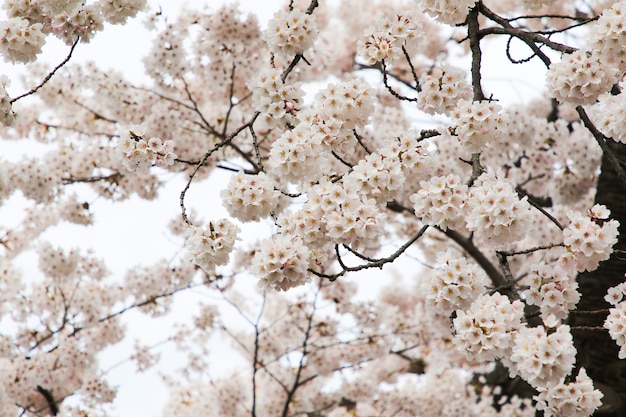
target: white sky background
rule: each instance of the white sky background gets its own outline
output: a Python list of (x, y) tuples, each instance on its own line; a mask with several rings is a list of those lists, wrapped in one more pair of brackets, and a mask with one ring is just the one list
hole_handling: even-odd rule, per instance
[[(181, 177), (170, 180), (156, 203), (137, 199), (121, 204), (100, 199), (89, 202), (96, 213), (96, 225), (87, 229), (76, 226), (56, 228), (45, 235), (54, 243), (66, 242), (68, 246), (94, 247), (96, 255), (104, 259), (114, 275), (120, 277), (132, 265), (149, 265), (151, 261), (174, 256), (181, 250), (179, 241), (172, 241), (160, 226), (166, 221), (180, 215), (178, 196), (184, 184)], [(140, 83), (144, 79), (141, 58), (150, 50), (152, 34), (146, 32), (140, 18), (124, 26), (109, 26), (88, 44), (78, 44), (72, 62), (96, 61), (101, 67), (122, 70), (132, 82)], [(167, 393), (155, 371), (142, 374), (136, 374), (134, 364), (126, 363), (110, 371), (108, 378), (113, 385), (120, 385), (115, 405), (120, 417), (158, 417), (167, 399)], [(490, 58), (503, 59), (503, 45), (487, 46), (482, 50), (487, 60), (483, 72), (486, 94), (493, 92), (500, 99), (509, 97), (506, 103), (524, 101), (541, 93), (543, 80), (541, 64), (528, 64), (518, 67), (514, 66), (490, 65)], [(164, 321), (154, 321), (136, 313), (131, 313), (132, 320), (128, 329), (130, 342), (111, 349), (102, 356), (104, 367), (113, 365), (127, 357), (134, 338), (140, 336), (147, 345), (161, 342), (166, 335), (161, 332)], [(226, 216), (215, 187), (225, 184), (230, 173), (218, 171), (214, 180), (201, 186), (192, 184), (187, 200), (188, 207), (196, 207), (204, 220)], [(206, 5), (214, 11), (229, 0), (209, 0), (203, 1), (149, 0), (149, 4), (156, 9), (160, 6), (164, 15), (173, 21), (184, 3), (196, 8)], [(262, 28), (284, 1), (278, 0), (239, 0), (240, 8), (258, 13)], [(68, 47), (50, 37), (44, 53), (44, 60), (54, 67), (67, 55)], [(161, 370), (174, 369), (177, 365), (172, 347), (167, 345), (158, 348), (164, 365)], [(4, 144), (0, 140), (0, 155), (5, 158), (15, 159), (24, 152), (22, 147)], [(211, 371), (215, 376), (232, 366), (228, 357), (219, 357), (222, 361)], [(0, 63), (0, 73), (7, 73), (12, 79), (21, 68)], [(508, 94), (502, 88), (510, 83), (512, 79), (519, 80)], [(185, 311), (186, 301), (178, 301), (173, 309)], [(257, 229), (259, 233), (269, 232), (269, 225), (261, 223)], [(536, 77), (528, 77), (529, 66), (538, 72)], [(0, 210), (0, 218), (4, 225), (7, 213)], [(14, 96), (23, 92), (11, 87), (10, 94)], [(380, 278), (381, 271), (375, 270), (369, 275)], [(154, 224), (160, 227), (151, 227), (150, 218), (157, 219)], [(36, 262), (35, 256), (23, 262)], [(416, 264), (412, 263), (410, 267), (415, 272)], [(217, 344), (215, 349), (223, 349)]]

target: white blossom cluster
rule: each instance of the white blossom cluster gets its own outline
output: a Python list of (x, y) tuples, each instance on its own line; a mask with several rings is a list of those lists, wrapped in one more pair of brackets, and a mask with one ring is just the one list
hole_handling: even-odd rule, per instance
[(444, 230), (451, 229), (459, 230), (464, 227), (466, 213), (465, 204), (467, 197), (468, 187), (462, 183), (460, 177), (454, 174), (450, 174), (445, 176), (431, 178), (430, 181), (420, 181), (420, 189), (417, 193), (410, 196), (416, 216), (420, 217), (425, 224), (437, 226)]
[(580, 298), (580, 293), (577, 291), (578, 285), (574, 275), (569, 274), (561, 268), (548, 265), (544, 263), (531, 265), (529, 273), (523, 282), (528, 283), (528, 288), (521, 293), (528, 305), (536, 305), (540, 307), (541, 314), (544, 319), (553, 314), (557, 319), (562, 319), (566, 318), (570, 310), (574, 309)]
[(511, 183), (492, 174), (486, 173), (480, 176), (475, 183), (468, 191), (467, 205), (468, 209), (468, 214), (466, 218), (466, 225), (469, 230), (477, 233), (496, 246), (501, 246), (523, 238), (531, 224), (531, 207), (526, 197), (520, 199)]
[(310, 281), (310, 275), (308, 271), (309, 263), (309, 250), (300, 238), (284, 234), (279, 234), (261, 243), (252, 260), (251, 267), (251, 271), (259, 280), (258, 287), (284, 291), (304, 284)]
[(622, 283), (614, 287), (609, 288), (604, 299), (614, 307), (609, 309), (609, 314), (604, 322), (604, 326), (609, 332), (610, 337), (615, 340), (620, 349), (618, 356), (621, 360), (626, 358), (626, 301), (623, 301), (626, 290), (626, 283)]
[(621, 91), (618, 95), (613, 95), (609, 93), (602, 94), (598, 99), (598, 106), (593, 114), (597, 125), (604, 134), (621, 143), (626, 143), (626, 81), (623, 81), (618, 84)]
[(286, 230), (302, 237), (310, 248), (321, 248), (330, 240), (339, 243), (349, 245), (355, 248), (366, 247), (377, 239), (383, 234), (386, 217), (385, 213), (380, 212), (378, 203), (373, 199), (353, 190), (347, 190), (343, 183), (333, 183), (326, 178), (322, 178), (318, 183), (309, 188), (306, 192), (308, 200), (300, 210), (292, 213), (287, 211), (278, 219), (278, 224)]
[(571, 223), (563, 230), (563, 242), (569, 252), (573, 257), (578, 271), (592, 271), (596, 269), (601, 261), (607, 260), (613, 251), (613, 247), (617, 242), (618, 230), (619, 222), (615, 220), (607, 220), (610, 212), (605, 206), (595, 204), (586, 216), (577, 212), (567, 213)]
[(579, 50), (569, 54), (564, 54), (561, 61), (550, 65), (546, 78), (546, 87), (548, 92), (560, 102), (569, 103), (573, 105), (584, 105), (594, 103), (600, 95), (610, 90), (612, 86), (618, 79), (618, 70), (609, 64), (602, 61), (600, 56), (593, 52)]
[(0, 54), (2, 54), (5, 61), (13, 63), (17, 62), (24, 63), (33, 62), (41, 51), (42, 46), (45, 42), (45, 36), (42, 31), (43, 24), (39, 23), (31, 24), (28, 20), (17, 17), (14, 17), (0, 22)]
[(163, 142), (160, 138), (155, 137), (146, 139), (146, 130), (144, 126), (140, 125), (130, 125), (127, 129), (123, 129), (118, 138), (116, 146), (116, 151), (124, 167), (129, 171), (146, 172), (152, 165), (163, 166), (168, 166), (173, 164), (177, 156), (173, 151), (175, 143), (171, 140), (167, 140)]
[(400, 165), (406, 179), (407, 178), (413, 178), (417, 179), (427, 171), (428, 161), (428, 146), (424, 146), (423, 142), (420, 142), (416, 135), (409, 131), (400, 135), (396, 138), (397, 142), (397, 149)]
[(437, 257), (437, 268), (430, 271), (426, 274), (421, 284), (421, 289), (425, 296), (428, 304), (433, 305), (438, 312), (449, 316), (454, 310), (468, 310), (473, 302), (484, 292), (489, 281), (484, 271), (477, 265), (468, 261), (466, 257), (456, 257), (449, 249), (448, 251), (439, 253)]
[(438, 21), (451, 25), (458, 24), (464, 22), (470, 10), (476, 2), (476, 0), (418, 0), (423, 10)]
[(401, 48), (406, 44), (407, 40), (414, 40), (418, 29), (417, 20), (410, 14), (404, 13), (395, 15), (391, 18), (386, 17), (379, 20), (375, 26), (371, 26), (365, 29), (364, 34), (365, 40), (359, 40), (357, 44), (357, 54), (362, 57), (365, 57), (368, 64), (373, 65), (383, 60), (388, 66), (395, 60), (402, 57), (404, 53)]
[(449, 66), (445, 66), (434, 74), (426, 74), (420, 81), (421, 90), (418, 95), (418, 100), (417, 104), (419, 109), (429, 114), (444, 114), (449, 115), (458, 106), (458, 102), (461, 100), (468, 102), (472, 99), (472, 91), (471, 86), (466, 79), (465, 74), (462, 70)]
[(70, 46), (79, 36), (84, 43), (90, 41), (96, 33), (104, 29), (105, 23), (122, 24), (135, 15), (146, 6), (146, 0), (98, 0), (87, 4), (83, 1), (71, 0), (58, 1), (52, 0), (39, 0), (35, 2), (27, 0), (12, 0), (6, 2), (5, 7), (10, 20), (18, 19), (18, 23), (14, 22), (2, 22), (15, 29), (33, 33), (24, 33), (27, 39), (15, 39), (11, 51), (5, 54), (5, 59), (21, 62), (29, 62), (33, 60), (45, 41), (45, 35), (51, 33)]
[(560, 383), (564, 377), (570, 373), (575, 361), (576, 352), (569, 326), (560, 324), (550, 335), (543, 326), (520, 328), (516, 336), (511, 356), (509, 357), (511, 364), (508, 365), (511, 376), (519, 375), (532, 386), (538, 389), (550, 387)]
[(371, 197), (378, 201), (385, 202), (393, 199), (393, 193), (401, 188), (404, 184), (405, 179), (399, 158), (399, 148), (393, 143), (379, 151), (370, 154), (359, 162), (344, 179), (346, 188), (355, 190)]
[(327, 145), (324, 143), (325, 135), (318, 132), (313, 125), (306, 123), (300, 123), (293, 129), (287, 130), (275, 141), (271, 145), (268, 163), (272, 170), (281, 177), (296, 184), (312, 181), (319, 175), (319, 170), (329, 167), (329, 161), (326, 155)]
[(590, 25), (588, 44), (590, 50), (597, 51), (598, 56), (606, 63), (617, 64), (621, 71), (625, 69), (626, 61), (626, 33), (624, 30), (624, 26), (626, 18), (626, 1), (625, 0), (614, 1), (610, 7), (604, 10), (598, 20)]
[(16, 116), (15, 112), (12, 110), (11, 99), (6, 90), (6, 87), (10, 86), (10, 81), (6, 75), (2, 75), (0, 78), (0, 123), (6, 126), (10, 126), (14, 123)]
[(257, 221), (270, 215), (278, 206), (281, 193), (274, 188), (274, 183), (263, 171), (255, 175), (247, 175), (241, 171), (232, 176), (226, 189), (222, 190), (221, 195), (222, 201), (230, 215), (242, 221)]
[(586, 417), (592, 415), (595, 410), (600, 407), (603, 394), (600, 390), (594, 389), (593, 382), (588, 376), (585, 369), (581, 367), (575, 381), (566, 383), (562, 382), (546, 389), (540, 389), (539, 395), (533, 397), (537, 402), (536, 406), (538, 410), (544, 410), (544, 417)]
[(365, 246), (367, 242), (371, 242), (382, 236), (386, 218), (385, 214), (380, 212), (378, 203), (374, 199), (364, 197), (358, 194), (353, 194), (349, 192), (345, 192), (340, 198), (333, 202), (333, 206), (325, 212), (324, 218), (327, 232), (327, 236), (337, 242), (357, 248)]
[(368, 119), (374, 110), (374, 90), (363, 80), (359, 78), (353, 78), (353, 79), (335, 84), (329, 84), (327, 88), (322, 90), (316, 94), (315, 98), (320, 109), (320, 113), (327, 118), (333, 118), (338, 120), (342, 123), (342, 128), (350, 130), (357, 126), (361, 126), (367, 124)]
[(217, 221), (211, 221), (203, 227), (189, 226), (185, 232), (185, 243), (187, 247), (190, 259), (207, 272), (213, 272), (216, 266), (228, 264), (230, 255), (240, 232), (240, 228), (227, 219), (221, 219)]
[(481, 295), (473, 302), (467, 311), (457, 309), (457, 316), (453, 321), (455, 332), (454, 343), (470, 360), (487, 361), (509, 355), (512, 346), (515, 333), (520, 327), (523, 314), (523, 303), (518, 300), (511, 302), (508, 297), (498, 293)]
[(300, 87), (302, 83), (286, 84), (281, 80), (281, 72), (276, 69), (266, 69), (248, 84), (248, 86), (252, 92), (252, 105), (256, 110), (261, 112), (268, 126), (282, 127), (286, 125), (297, 125), (297, 114), (302, 107), (304, 91)]
[(530, 10), (536, 11), (540, 9), (544, 6), (550, 5), (552, 2), (552, 0), (522, 0), (521, 2), (523, 7)]
[[(2, 397), (16, 401), (25, 408), (37, 410), (42, 414), (49, 415), (55, 414), (46, 399), (36, 387), (45, 385), (50, 393), (52, 387), (54, 398), (62, 399), (72, 394), (82, 386), (87, 386), (89, 381), (97, 378), (95, 354), (80, 349), (79, 342), (65, 338), (55, 350), (55, 355), (38, 354), (25, 356), (21, 355), (10, 361), (4, 357), (0, 363), (4, 377), (3, 389)], [(108, 398), (115, 395), (115, 391), (103, 381), (102, 388), (93, 394), (104, 394), (108, 391)]]
[(463, 146), (467, 148), (471, 153), (482, 151), (487, 146), (492, 143), (497, 143), (507, 132), (507, 118), (501, 113), (502, 107), (489, 101), (473, 102), (465, 100), (461, 100), (457, 102), (456, 108), (451, 113), (452, 122), (455, 127), (455, 132)]
[(130, 18), (135, 16), (137, 12), (144, 9), (147, 2), (147, 0), (104, 0), (99, 3), (102, 11), (103, 16), (105, 16), (106, 21), (112, 24), (123, 24)]
[(268, 28), (262, 35), (271, 51), (282, 56), (291, 57), (295, 55), (302, 54), (313, 45), (318, 36), (317, 24), (315, 16), (307, 14), (299, 10), (295, 9), (289, 12), (278, 11), (268, 23)]
[(328, 241), (325, 230), (325, 223), (323, 219), (323, 212), (318, 205), (309, 201), (304, 204), (302, 208), (298, 210), (286, 210), (281, 213), (276, 222), (284, 234), (296, 235), (300, 237), (306, 246), (313, 250), (323, 247)]

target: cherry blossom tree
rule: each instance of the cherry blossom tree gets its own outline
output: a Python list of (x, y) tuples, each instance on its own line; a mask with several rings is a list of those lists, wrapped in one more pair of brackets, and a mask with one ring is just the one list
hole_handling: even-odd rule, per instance
[[(36, 141), (45, 153), (12, 161), (0, 154), (0, 204), (9, 209), (19, 195), (26, 204), (20, 219), (0, 219), (0, 330), (0, 412), (2, 416), (108, 416), (117, 391), (98, 362), (100, 353), (124, 340), (126, 314), (135, 310), (155, 319), (175, 313), (174, 300), (193, 290), (208, 296), (193, 307), (194, 317), (170, 329), (165, 339), (179, 350), (187, 365), (163, 377), (171, 393), (162, 415), (281, 416), (622, 416), (626, 407), (626, 320), (624, 242), (618, 230), (625, 221), (626, 100), (622, 94), (626, 64), (626, 0), (547, 0), (288, 1), (264, 27), (234, 4), (212, 9), (185, 9), (173, 20), (139, 0), (4, 0), (5, 19), (0, 24), (0, 52), (5, 61), (21, 67), (23, 80), (0, 79), (2, 141)], [(66, 248), (46, 237), (46, 231), (71, 224), (92, 228), (100, 201), (122, 202), (136, 197), (155, 203), (170, 177), (181, 180), (178, 216), (158, 219), (151, 227), (166, 230), (182, 251), (149, 265), (131, 265), (123, 276), (110, 273), (110, 261), (83, 247)], [(131, 83), (123, 74), (71, 60), (76, 48), (87, 48), (97, 33), (141, 15), (155, 41), (143, 59), (145, 84)], [(483, 76), (486, 66), (505, 63), (543, 69), (524, 73), (544, 93), (524, 102), (488, 85)], [(240, 360), (224, 375), (210, 372), (215, 340), (228, 340)], [(38, 60), (44, 43), (53, 36), (66, 43), (67, 57), (52, 68)], [(165, 359), (139, 341), (127, 356), (141, 372)], [(231, 174), (224, 187), (207, 191), (205, 206), (192, 206), (188, 198), (221, 171)], [(359, 298), (359, 277), (370, 272), (381, 285), (374, 299)], [(25, 276), (19, 259), (29, 252), (37, 258), (38, 276)], [(268, 236), (251, 236), (250, 224), (267, 226)], [(221, 203), (229, 217), (214, 216), (211, 208)]]

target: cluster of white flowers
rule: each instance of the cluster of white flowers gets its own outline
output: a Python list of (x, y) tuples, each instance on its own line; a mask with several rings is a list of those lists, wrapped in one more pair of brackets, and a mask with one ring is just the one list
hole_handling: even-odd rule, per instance
[(575, 276), (571, 275), (561, 268), (548, 265), (544, 263), (531, 265), (529, 273), (524, 282), (528, 284), (528, 288), (521, 293), (527, 304), (540, 306), (541, 314), (544, 319), (553, 314), (557, 319), (562, 319), (566, 318), (570, 310), (574, 309), (580, 298), (580, 294), (577, 290), (578, 286)]
[(123, 24), (130, 18), (135, 16), (140, 11), (144, 9), (147, 2), (147, 0), (108, 0), (100, 2), (101, 10), (107, 22), (114, 24)]
[(6, 126), (11, 126), (14, 122), (16, 118), (16, 114), (12, 110), (11, 100), (6, 89), (10, 84), (10, 81), (6, 75), (2, 75), (0, 78), (0, 123)]
[(248, 86), (252, 92), (252, 105), (256, 110), (261, 112), (266, 122), (270, 126), (282, 127), (286, 125), (297, 125), (297, 113), (302, 107), (304, 91), (300, 87), (302, 83), (286, 84), (281, 80), (281, 72), (276, 69), (266, 69), (248, 84)]
[(398, 137), (394, 138), (397, 142), (398, 154), (402, 171), (403, 171), (405, 178), (412, 178), (417, 179), (420, 175), (424, 175), (424, 171), (428, 171), (427, 166), (429, 162), (428, 155), (428, 146), (418, 140), (417, 135), (410, 131), (402, 134)]
[(613, 95), (609, 93), (602, 94), (598, 99), (598, 106), (593, 113), (595, 121), (597, 121), (597, 125), (602, 131), (606, 135), (618, 142), (626, 143), (626, 81), (621, 81), (619, 85), (621, 91), (618, 95)]
[(522, 0), (521, 2), (523, 7), (527, 9), (535, 11), (540, 9), (544, 6), (546, 6), (552, 4), (552, 0)]
[(285, 212), (277, 222), (289, 232), (302, 237), (306, 244), (314, 248), (319, 248), (323, 246), (330, 240), (336, 243), (350, 245), (356, 248), (366, 247), (380, 237), (384, 231), (385, 222), (387, 218), (385, 213), (380, 211), (380, 206), (374, 199), (369, 198), (353, 189), (348, 190), (342, 182), (333, 183), (323, 176), (318, 183), (308, 188), (306, 192), (308, 200), (300, 210), (292, 214)]
[(495, 143), (507, 134), (507, 118), (501, 113), (502, 107), (494, 103), (486, 101), (474, 102), (463, 100), (457, 102), (456, 108), (451, 113), (452, 123), (455, 128), (455, 133), (458, 137), (460, 142), (472, 153), (482, 151), (484, 147), (491, 143)]
[(416, 32), (418, 28), (415, 18), (410, 14), (395, 14), (393, 18), (383, 18), (378, 21), (376, 26), (372, 26), (365, 29), (364, 34), (366, 41), (359, 40), (357, 44), (357, 55), (364, 57), (371, 66), (384, 60), (386, 64), (391, 64), (393, 60), (397, 59), (403, 56), (402, 48), (405, 44), (407, 40), (413, 40), (416, 36)]
[(333, 201), (333, 206), (326, 213), (324, 217), (328, 237), (339, 243), (359, 248), (378, 239), (383, 234), (386, 217), (385, 213), (381, 211), (379, 206), (376, 200), (346, 191), (341, 198)]
[(360, 161), (344, 179), (344, 183), (346, 187), (367, 195), (379, 201), (384, 202), (389, 201), (393, 199), (393, 193), (403, 186), (405, 178), (402, 171), (396, 144), (392, 144), (392, 146), (387, 146), (378, 152), (371, 153), (365, 158)]
[(325, 136), (316, 133), (313, 126), (307, 123), (300, 123), (293, 129), (287, 130), (275, 141), (271, 145), (268, 163), (271, 168), (275, 173), (283, 178), (296, 184), (305, 183), (313, 180), (319, 176), (319, 171), (329, 166), (329, 160), (326, 156), (326, 147), (323, 141)]
[(511, 376), (519, 375), (532, 386), (538, 389), (556, 385), (569, 374), (575, 361), (576, 351), (569, 325), (559, 325), (554, 332), (548, 334), (543, 326), (520, 328), (516, 336), (512, 354), (509, 359), (511, 363), (507, 363)]
[(322, 218), (323, 213), (319, 206), (308, 200), (300, 210), (293, 211), (289, 210), (283, 211), (276, 221), (277, 225), (281, 227), (281, 232), (287, 234), (296, 235), (302, 239), (305, 245), (314, 250), (324, 246), (328, 240), (325, 230), (325, 224)]
[(36, 55), (40, 53), (42, 47), (45, 42), (45, 36), (42, 31), (43, 24), (39, 23), (30, 24), (28, 20), (17, 17), (14, 17), (0, 22), (0, 51), (5, 61), (13, 63), (17, 62), (24, 63), (32, 62), (36, 59)]
[(612, 86), (618, 79), (618, 70), (609, 64), (603, 63), (600, 57), (595, 52), (591, 53), (583, 50), (579, 50), (569, 54), (564, 54), (561, 61), (550, 65), (546, 78), (546, 87), (548, 92), (559, 101), (576, 105), (582, 105), (594, 103), (600, 95), (610, 90)]
[(599, 19), (595, 22), (589, 25), (589, 49), (596, 51), (603, 61), (607, 63), (616, 64), (623, 71), (626, 63), (626, 31), (624, 31), (624, 25), (626, 17), (626, 1), (621, 0), (612, 2), (611, 6), (603, 11)]
[(227, 219), (219, 219), (221, 220), (209, 222), (204, 228), (195, 226), (189, 226), (185, 232), (185, 243), (188, 249), (189, 255), (191, 260), (207, 272), (212, 272), (216, 266), (224, 265), (228, 263), (230, 254), (234, 247), (240, 228)]
[(251, 264), (251, 271), (255, 276), (259, 278), (259, 287), (266, 288), (285, 291), (291, 288), (302, 285), (310, 281), (310, 275), (308, 271), (309, 263), (309, 250), (300, 238), (286, 234), (278, 234), (271, 238), (260, 243), (259, 248), (255, 253), (254, 257)]
[(609, 310), (609, 314), (604, 323), (604, 328), (608, 329), (610, 337), (615, 340), (620, 349), (618, 356), (621, 360), (626, 358), (626, 302), (622, 300), (626, 294), (626, 281), (614, 287), (608, 289), (607, 294), (604, 299), (614, 307)]
[(507, 296), (497, 293), (491, 295), (483, 294), (472, 303), (469, 311), (457, 310), (457, 316), (453, 321), (454, 328), (456, 333), (453, 342), (471, 360), (488, 361), (509, 355), (513, 342), (513, 336), (520, 327), (523, 314), (523, 303), (518, 300), (511, 302)]
[(421, 284), (421, 289), (426, 298), (427, 303), (434, 306), (437, 311), (443, 314), (449, 315), (455, 310), (467, 310), (471, 305), (484, 291), (489, 281), (484, 271), (478, 265), (471, 263), (464, 257), (456, 257), (449, 249), (448, 251), (437, 254), (437, 268), (430, 271), (425, 276)]
[(466, 220), (466, 225), (469, 230), (477, 233), (493, 245), (498, 246), (517, 241), (525, 236), (531, 224), (531, 207), (525, 196), (520, 200), (512, 184), (496, 175), (485, 173), (480, 176), (469, 190), (467, 199), (468, 213)]
[(130, 125), (128, 128), (123, 130), (118, 138), (116, 146), (116, 151), (120, 158), (125, 168), (130, 171), (146, 172), (152, 165), (163, 166), (167, 166), (172, 165), (177, 157), (177, 155), (173, 153), (174, 141), (168, 140), (164, 142), (160, 139), (155, 137), (146, 140), (146, 130), (144, 126), (140, 125)]
[(342, 122), (342, 128), (350, 130), (357, 126), (366, 125), (369, 117), (374, 112), (374, 90), (363, 80), (359, 78), (354, 78), (348, 81), (342, 82), (335, 84), (329, 84), (327, 88), (318, 92), (315, 98), (323, 116), (336, 119)]
[(607, 317), (604, 323), (604, 328), (608, 329), (610, 337), (615, 340), (620, 349), (618, 356), (621, 360), (626, 358), (626, 302), (620, 302), (615, 307), (610, 309)]
[(268, 23), (268, 28), (263, 34), (263, 38), (268, 45), (271, 51), (282, 56), (291, 57), (298, 54), (302, 54), (313, 45), (318, 36), (317, 26), (315, 16), (307, 14), (299, 10), (295, 9), (289, 12), (280, 11), (274, 14), (273, 18)]
[(263, 171), (255, 175), (247, 175), (243, 172), (239, 172), (233, 175), (226, 189), (222, 190), (221, 195), (223, 203), (230, 215), (242, 221), (257, 221), (270, 215), (278, 206), (281, 193), (274, 188), (274, 183)]
[(607, 294), (604, 298), (607, 302), (614, 306), (618, 305), (623, 299), (626, 294), (626, 281), (614, 287), (612, 287), (607, 290)]
[(464, 71), (451, 66), (447, 66), (436, 72), (438, 74), (426, 74), (420, 81), (421, 91), (419, 92), (417, 105), (419, 109), (429, 114), (439, 113), (448, 115), (457, 108), (459, 100), (470, 101), (472, 97), (472, 87), (466, 79)]
[(439, 21), (451, 25), (458, 24), (464, 22), (470, 10), (476, 2), (476, 0), (418, 0), (425, 12)]
[(453, 229), (461, 229), (464, 225), (466, 213), (465, 206), (465, 201), (467, 198), (468, 187), (462, 183), (459, 176), (454, 174), (450, 174), (446, 177), (434, 177), (429, 181), (420, 181), (420, 190), (415, 194), (411, 195), (410, 200), (413, 203), (416, 216), (420, 217), (425, 224), (439, 226), (442, 230)]
[(601, 261), (607, 260), (613, 251), (613, 247), (617, 242), (618, 230), (619, 222), (615, 220), (607, 220), (611, 212), (605, 206), (595, 204), (586, 216), (577, 212), (571, 213), (567, 213), (571, 223), (563, 230), (563, 242), (569, 252), (574, 257), (577, 271), (592, 271), (596, 269)]
[(547, 389), (540, 389), (540, 394), (533, 398), (538, 401), (536, 406), (538, 410), (544, 410), (544, 417), (589, 417), (602, 404), (601, 399), (603, 396), (602, 392), (594, 388), (592, 380), (588, 377), (585, 369), (581, 368), (576, 378), (575, 382), (564, 383), (562, 382)]

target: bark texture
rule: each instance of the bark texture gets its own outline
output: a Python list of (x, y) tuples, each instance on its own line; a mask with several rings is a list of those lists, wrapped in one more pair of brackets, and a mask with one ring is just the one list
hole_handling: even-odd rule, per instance
[[(574, 326), (592, 326), (601, 328), (611, 306), (604, 299), (607, 289), (624, 281), (624, 275), (626, 270), (626, 185), (618, 177), (614, 167), (604, 154), (595, 199), (597, 203), (606, 205), (611, 211), (611, 217), (620, 222), (618, 243), (610, 259), (602, 263), (597, 270), (579, 274), (578, 280), (582, 297), (576, 311), (571, 315), (570, 324)], [(574, 339), (578, 354), (578, 365), (586, 368), (596, 387), (604, 392), (603, 405), (594, 415), (605, 417), (626, 416), (626, 360), (617, 359), (619, 348), (609, 336), (605, 329), (596, 331), (590, 330), (574, 330)], [(620, 161), (626, 161), (626, 146), (611, 141), (608, 145)], [(586, 311), (606, 310), (593, 314), (585, 314)]]

